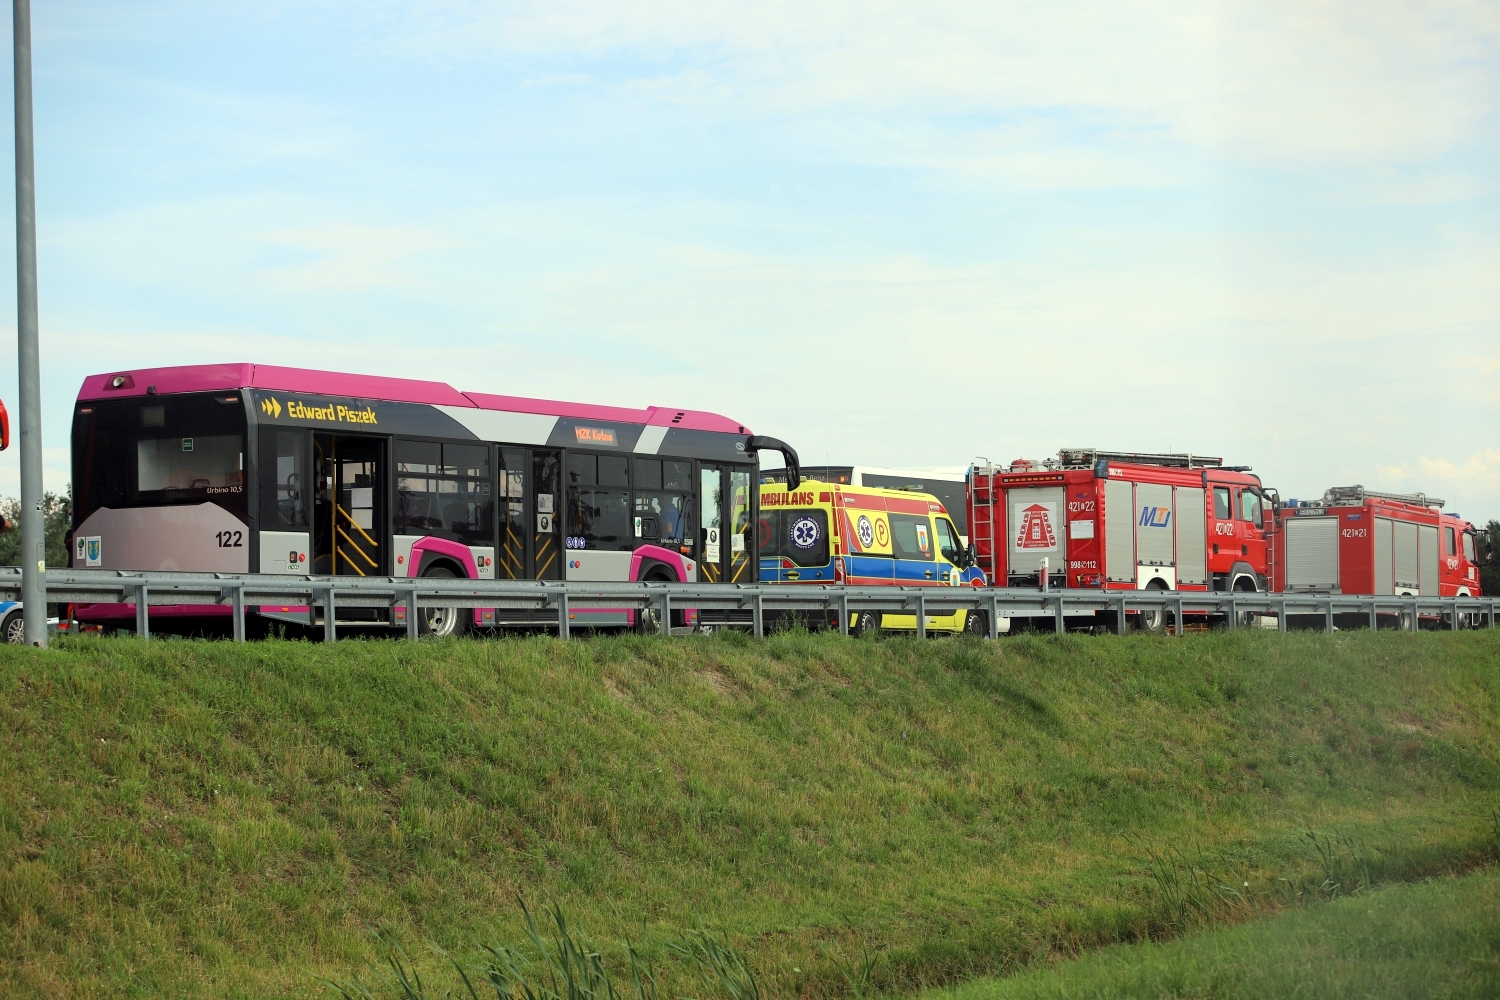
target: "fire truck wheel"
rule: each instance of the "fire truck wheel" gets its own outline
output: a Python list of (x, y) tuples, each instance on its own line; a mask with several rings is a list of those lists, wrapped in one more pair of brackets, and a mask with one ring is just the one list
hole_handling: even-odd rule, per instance
[[(1148, 608), (1139, 612), (1138, 617), (1140, 628), (1145, 631), (1152, 632), (1159, 632), (1173, 624), (1171, 614), (1163, 608)], [(1164, 593), (1167, 588), (1159, 585), (1154, 586), (1148, 585), (1146, 590), (1156, 593)]]
[(977, 611), (968, 611), (963, 631), (965, 635), (983, 638), (987, 637), (989, 633), (987, 612)]
[[(461, 609), (454, 607), (421, 607), (417, 617), (419, 634), (441, 638), (462, 633)], [(428, 578), (456, 579), (456, 574), (444, 567), (435, 567), (422, 575)]]
[(863, 611), (856, 613), (853, 634), (857, 638), (878, 638), (881, 632), (880, 624), (882, 612), (878, 611)]

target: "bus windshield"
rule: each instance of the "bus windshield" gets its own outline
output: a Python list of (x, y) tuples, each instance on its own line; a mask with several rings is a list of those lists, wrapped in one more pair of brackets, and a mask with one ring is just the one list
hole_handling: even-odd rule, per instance
[(77, 406), (73, 430), (73, 475), (78, 524), (95, 509), (211, 502), (245, 518), (245, 412), (238, 393), (219, 395), (190, 395), (91, 401)]

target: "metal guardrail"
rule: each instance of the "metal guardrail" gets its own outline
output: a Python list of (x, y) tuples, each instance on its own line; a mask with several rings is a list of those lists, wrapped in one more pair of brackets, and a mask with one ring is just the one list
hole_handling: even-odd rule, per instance
[[(1186, 615), (1222, 615), (1231, 629), (1246, 615), (1273, 617), (1284, 632), (1292, 616), (1322, 616), (1326, 630), (1333, 631), (1335, 615), (1360, 614), (1373, 629), (1381, 616), (1396, 616), (1401, 627), (1415, 628), (1422, 617), (1446, 622), (1455, 631), (1464, 623), (1495, 627), (1500, 598), (1448, 598), (1313, 594), (1291, 594), (946, 587), (848, 587), (835, 585), (624, 583), (471, 580), (442, 578), (380, 578), (94, 570), (50, 570), (45, 576), (49, 602), (135, 604), (137, 633), (149, 639), (151, 605), (227, 605), (232, 611), (234, 640), (244, 642), (246, 609), (256, 604), (322, 608), (325, 639), (337, 639), (337, 608), (495, 608), (553, 612), (560, 637), (570, 636), (570, 612), (587, 609), (656, 610), (661, 631), (669, 635), (673, 608), (748, 612), (754, 635), (764, 635), (766, 615), (787, 612), (836, 613), (846, 634), (851, 612), (866, 611), (915, 615), (918, 635), (926, 634), (926, 616), (965, 610), (986, 612), (989, 638), (998, 638), (1001, 618), (1051, 618), (1059, 632), (1080, 618), (1113, 612), (1116, 631), (1125, 633), (1128, 614), (1171, 614), (1177, 635), (1181, 636)], [(0, 599), (19, 599), (21, 576), (18, 568), (0, 568)], [(405, 614), (408, 638), (418, 636), (417, 614)]]

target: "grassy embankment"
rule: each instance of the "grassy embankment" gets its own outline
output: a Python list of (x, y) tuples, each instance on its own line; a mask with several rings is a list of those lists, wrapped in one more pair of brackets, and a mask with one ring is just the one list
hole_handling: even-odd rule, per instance
[(1496, 856), (1492, 812), (1500, 794), (1500, 633), (1283, 635), (1246, 631), (1184, 637), (1022, 637), (988, 645), (964, 640), (863, 642), (793, 633), (755, 643), (742, 637), (312, 645), (74, 640), (50, 653), (0, 647), (0, 977), (19, 995), (319, 996), (312, 972), (343, 978), (378, 953), (367, 927), (389, 927), (426, 971), (442, 969), (428, 941), (471, 955), (470, 938), (519, 939), (515, 901), (558, 902), (599, 941), (644, 940), (672, 997), (690, 974), (662, 944), (698, 918), (731, 936), (779, 995), (839, 993), (864, 946), (874, 957), (870, 985), (897, 990), (1015, 971), (1042, 959), (1196, 926), (1207, 912), (1237, 920), (1359, 884), (1461, 869)]
[(1367, 894), (1262, 920), (1191, 936), (1166, 944), (1117, 945), (1045, 971), (1030, 972), (1003, 980), (981, 980), (953, 990), (927, 993), (922, 1000), (1119, 1000), (1289, 1000), (1312, 997), (1349, 997), (1422, 1000), (1489, 1000), (1500, 995), (1500, 874), (1489, 871), (1469, 876), (1381, 888)]

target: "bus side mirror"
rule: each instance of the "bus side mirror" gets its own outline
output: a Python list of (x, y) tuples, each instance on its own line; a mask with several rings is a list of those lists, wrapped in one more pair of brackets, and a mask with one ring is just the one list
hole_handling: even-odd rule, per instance
[(0, 401), (0, 451), (7, 450), (10, 442), (10, 429), (8, 413), (2, 401)]

